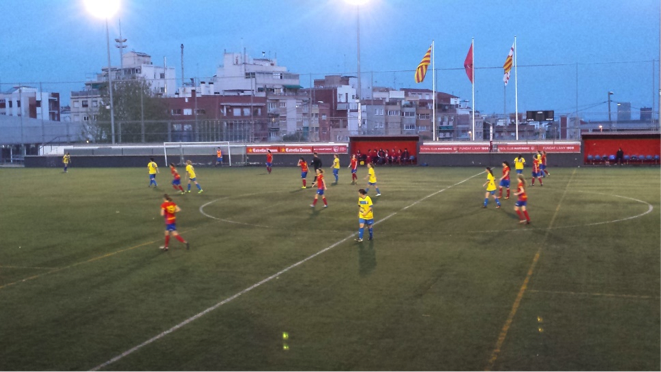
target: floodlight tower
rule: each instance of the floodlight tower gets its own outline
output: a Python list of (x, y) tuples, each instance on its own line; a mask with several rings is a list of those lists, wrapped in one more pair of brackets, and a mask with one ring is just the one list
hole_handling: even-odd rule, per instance
[(114, 107), (113, 100), (113, 95), (111, 71), (110, 46), (108, 19), (114, 16), (118, 11), (120, 7), (120, 0), (85, 0), (84, 2), (88, 12), (94, 16), (105, 20), (107, 48), (108, 68), (108, 82), (110, 101), (111, 134), (112, 138), (112, 144), (116, 143), (115, 142)]
[(358, 78), (357, 86), (357, 90), (356, 97), (358, 112), (358, 127), (360, 128), (362, 125), (362, 118), (361, 95), (362, 93), (361, 88), (362, 81), (361, 80), (361, 73), (360, 50), (360, 7), (368, 2), (370, 0), (344, 0), (348, 3), (356, 6), (357, 42), (357, 80)]

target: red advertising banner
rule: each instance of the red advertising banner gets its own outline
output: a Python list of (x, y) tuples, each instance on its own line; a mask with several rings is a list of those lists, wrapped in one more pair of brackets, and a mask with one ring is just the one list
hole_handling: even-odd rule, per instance
[(453, 153), (489, 153), (489, 145), (478, 145), (450, 144), (444, 145), (438, 144), (440, 145), (421, 145), (419, 153), (424, 154), (430, 154)]
[(348, 153), (348, 145), (284, 145), (280, 146), (276, 145), (268, 145), (266, 146), (247, 146), (246, 150), (248, 154), (266, 154), (268, 150), (275, 154), (311, 154), (314, 152), (321, 154), (344, 154)]
[(540, 151), (545, 151), (551, 153), (581, 153), (581, 147), (580, 143), (566, 143), (564, 144), (497, 144), (497, 151), (501, 153), (530, 153)]

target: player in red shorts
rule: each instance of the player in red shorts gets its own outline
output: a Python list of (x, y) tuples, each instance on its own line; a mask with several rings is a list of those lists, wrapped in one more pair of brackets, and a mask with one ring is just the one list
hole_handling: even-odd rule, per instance
[[(318, 200), (318, 197), (321, 195), (324, 204), (324, 208), (327, 208), (327, 201), (325, 196), (324, 193), (326, 189), (326, 185), (323, 173), (324, 173), (323, 169), (318, 169), (316, 170), (317, 178), (316, 182), (318, 189), (313, 202), (310, 206), (310, 207), (314, 208)], [(314, 182), (313, 185), (314, 187)]]
[(173, 201), (171, 197), (164, 193), (164, 201), (161, 205), (161, 211), (160, 213), (165, 219), (166, 228), (165, 233), (165, 245), (160, 247), (161, 250), (166, 251), (168, 250), (169, 241), (171, 236), (174, 236), (177, 240), (186, 245), (186, 249), (189, 249), (189, 243), (180, 236), (176, 230), (176, 213), (180, 212), (181, 210)]
[(513, 194), (519, 197), (516, 203), (514, 208), (520, 220), (519, 223), (530, 224), (530, 218), (526, 208), (527, 202), (527, 195), (525, 191), (525, 180), (522, 174), (518, 174), (518, 181), (517, 192)]
[(349, 167), (347, 168), (350, 168), (352, 176), (352, 180), (351, 184), (353, 185), (357, 183), (357, 171), (358, 161), (356, 155), (352, 155), (352, 156)]
[(505, 187), (507, 191), (507, 195), (504, 199), (509, 199), (510, 195), (510, 167), (508, 162), (507, 161), (503, 161), (502, 165), (503, 167), (502, 171), (503, 175), (500, 179), (499, 190), (499, 197), (502, 197), (503, 189), (503, 187)]
[(306, 187), (306, 178), (308, 171), (308, 166), (306, 161), (301, 157), (296, 165), (301, 167), (302, 188), (305, 189)]
[(181, 185), (181, 178), (179, 174), (176, 169), (176, 167), (174, 163), (170, 163), (170, 169), (173, 176), (173, 178), (172, 185), (175, 190), (179, 190), (181, 194), (185, 193), (183, 188)]

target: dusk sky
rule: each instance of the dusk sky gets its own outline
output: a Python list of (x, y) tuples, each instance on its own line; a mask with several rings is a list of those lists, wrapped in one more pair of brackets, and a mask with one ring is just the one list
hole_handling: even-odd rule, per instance
[[(471, 100), (471, 85), (462, 67), (473, 36), (475, 40), (476, 108), (485, 113), (501, 113), (505, 110), (502, 66), (516, 34), (519, 70), (519, 111), (553, 109), (557, 114), (575, 112), (577, 99), (582, 114), (592, 118), (603, 118), (607, 110), (607, 93), (613, 91), (613, 101), (631, 102), (636, 119), (640, 107), (658, 107), (659, 64), (659, 0), (369, 0), (361, 9), (361, 60), (363, 77), (372, 77), (376, 86), (431, 88), (431, 69), (424, 83), (414, 84), (414, 71), (431, 42), (435, 39), (438, 90)], [(186, 77), (209, 78), (222, 61), (223, 50), (239, 53), (244, 46), (251, 57), (260, 57), (263, 51), (293, 72), (301, 74), (301, 85), (308, 87), (310, 79), (321, 78), (326, 74), (356, 74), (356, 8), (343, 0), (255, 0), (233, 1), (122, 0), (121, 12), (110, 21), (110, 38), (119, 36), (118, 21), (121, 17), (122, 35), (128, 39), (128, 49), (151, 54), (154, 64), (162, 65), (164, 56), (180, 78), (180, 44), (185, 44)], [(44, 90), (59, 91), (67, 105), (70, 90), (82, 90), (84, 81), (107, 64), (106, 43), (104, 22), (88, 14), (82, 0), (4, 0), (0, 26), (3, 47), (0, 62), (0, 90), (5, 91), (19, 82), (36, 86), (42, 81)], [(507, 88), (507, 112), (514, 112), (514, 77)], [(119, 51), (111, 45), (111, 57), (114, 65), (119, 65)], [(576, 84), (578, 62), (578, 90)]]

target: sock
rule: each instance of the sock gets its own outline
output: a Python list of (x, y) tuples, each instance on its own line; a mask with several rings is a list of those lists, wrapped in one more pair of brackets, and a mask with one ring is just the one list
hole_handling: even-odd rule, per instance
[(516, 212), (519, 217), (520, 220), (524, 220), (524, 216), (522, 212), (523, 211), (517, 210)]
[(364, 232), (364, 228), (359, 228), (359, 239), (363, 239)]
[(354, 174), (352, 174), (352, 179), (353, 181), (357, 181), (357, 176), (354, 172)]
[(178, 186), (174, 185), (171, 186), (176, 190), (178, 189)]
[(302, 180), (303, 186), (306, 186), (306, 180), (304, 179)]
[(484, 206), (487, 206), (488, 202), (488, 198), (485, 198), (484, 201)]
[(369, 192), (369, 188), (368, 188), (365, 189), (367, 194)]
[(199, 191), (200, 190), (202, 189), (200, 185), (198, 184), (196, 184), (196, 185)]
[(509, 199), (510, 195), (510, 189), (507, 189), (507, 196)]
[(179, 241), (183, 243), (185, 243), (185, 241), (180, 235), (176, 235), (175, 238)]
[(323, 202), (326, 207), (327, 205), (327, 199), (325, 198), (323, 198)]
[(168, 247), (169, 243), (170, 237), (168, 234), (165, 238), (165, 245), (163, 246)]
[(335, 182), (337, 183), (339, 179), (337, 174), (336, 176), (335, 174)]
[(530, 221), (530, 218), (528, 212), (526, 211), (528, 210), (524, 211), (523, 212), (525, 216), (527, 221)]
[(502, 197), (502, 188), (500, 188), (499, 191), (499, 197)]
[(533, 177), (531, 182), (533, 186), (535, 182), (535, 178), (534, 179)]
[(495, 200), (497, 205), (500, 206), (501, 206), (499, 199), (500, 198), (496, 198)]
[(376, 189), (377, 194), (380, 194), (380, 191), (378, 187)]
[(183, 192), (184, 192), (184, 190), (182, 186), (180, 185), (178, 186), (180, 191)]
[(191, 184), (189, 182), (187, 189), (189, 192), (191, 188)]
[(368, 230), (370, 238), (374, 237), (373, 236), (373, 228), (371, 227), (369, 227)]
[(319, 199), (314, 199), (313, 202), (313, 206), (316, 205), (316, 204), (318, 200)]
[(540, 177), (539, 180), (540, 185), (543, 185), (542, 179)]

